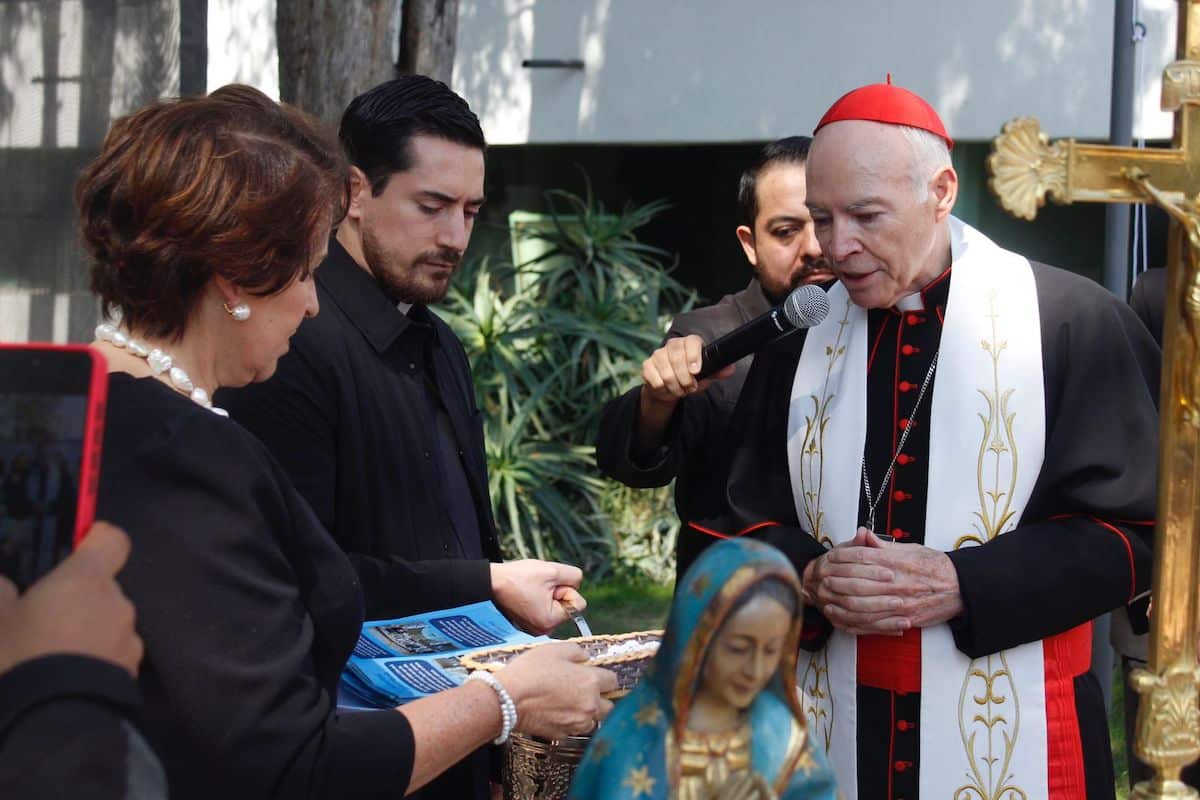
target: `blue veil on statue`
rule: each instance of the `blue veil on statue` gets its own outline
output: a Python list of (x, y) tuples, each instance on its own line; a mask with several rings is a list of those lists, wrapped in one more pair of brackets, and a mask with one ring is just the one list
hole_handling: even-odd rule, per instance
[[(570, 788), (570, 800), (606, 800), (650, 798), (741, 797), (830, 800), (836, 797), (832, 773), (819, 749), (810, 746), (795, 677), (802, 621), (799, 583), (790, 562), (775, 548), (753, 540), (726, 540), (707, 549), (688, 571), (675, 594), (661, 648), (639, 685), (614, 708), (591, 742)], [(791, 596), (790, 624), (783, 618), (786, 633), (777, 669), (741, 714), (737, 736), (725, 736), (730, 743), (720, 745), (743, 752), (741, 763), (731, 757), (740, 781), (752, 775), (759, 789), (748, 792), (744, 787), (722, 794), (711, 785), (687, 777), (705, 769), (687, 743), (700, 735), (688, 730), (688, 719), (710, 652), (725, 622), (762, 589), (772, 583)]]

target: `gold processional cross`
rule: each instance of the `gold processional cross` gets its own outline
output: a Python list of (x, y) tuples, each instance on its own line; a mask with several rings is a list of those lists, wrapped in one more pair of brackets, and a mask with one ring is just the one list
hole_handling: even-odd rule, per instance
[(1162, 109), (1176, 113), (1173, 148), (1148, 150), (1076, 143), (1073, 139), (1051, 143), (1033, 118), (1017, 119), (1005, 125), (988, 160), (991, 187), (1006, 211), (1031, 221), (1048, 193), (1055, 202), (1156, 203), (1172, 216), (1168, 247), (1168, 276), (1161, 397), (1159, 483), (1151, 642), (1147, 669), (1135, 671), (1130, 682), (1142, 698), (1137, 723), (1137, 754), (1157, 771), (1153, 780), (1135, 786), (1133, 798), (1196, 798), (1196, 793), (1178, 780), (1181, 768), (1200, 757), (1200, 669), (1197, 665), (1197, 638), (1200, 633), (1200, 333), (1200, 0), (1179, 0), (1178, 59), (1163, 70)]

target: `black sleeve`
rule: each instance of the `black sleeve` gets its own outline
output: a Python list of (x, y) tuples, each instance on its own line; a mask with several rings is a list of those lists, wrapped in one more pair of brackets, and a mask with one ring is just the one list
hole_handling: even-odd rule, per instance
[(1047, 431), (1044, 464), (1019, 526), (981, 546), (960, 549), (948, 554), (957, 569), (966, 614), (950, 624), (958, 648), (973, 658), (1062, 632), (1126, 604), (1149, 589), (1152, 563), (1153, 520), (1156, 510), (1158, 439), (1157, 397), (1160, 355), (1148, 332), (1125, 305), (1105, 296), (1094, 314), (1060, 322), (1049, 332), (1043, 324), (1043, 342), (1054, 349), (1044, 361), (1047, 371)]
[(598, 467), (603, 474), (633, 488), (649, 488), (665, 486), (677, 477), (693, 443), (704, 441), (707, 436), (712, 409), (709, 399), (703, 395), (684, 398), (677, 407), (665, 433), (663, 444), (654, 452), (642, 454), (636, 452), (636, 431), (641, 389), (640, 385), (605, 405), (601, 414), (596, 443), (596, 456)]
[[(603, 474), (633, 488), (650, 488), (666, 486), (679, 475), (691, 449), (712, 441), (715, 395), (710, 391), (685, 398), (679, 403), (664, 435), (663, 444), (651, 453), (636, 452), (636, 431), (642, 386), (637, 386), (604, 406), (601, 412), (596, 442), (597, 466)], [(707, 339), (711, 337), (708, 331), (692, 329), (678, 320), (668, 332), (664, 340), (695, 334)]]
[(749, 371), (731, 419), (722, 471), (726, 478), (723, 511), (711, 519), (693, 523), (692, 528), (720, 537), (750, 535), (776, 546), (789, 558), (799, 574), (809, 562), (825, 552), (825, 548), (799, 521), (792, 492), (786, 447), (786, 432), (792, 379), (803, 343), (803, 336), (791, 336), (768, 347), (757, 355)]
[[(321, 350), (310, 343), (306, 348), (295, 348), (279, 361), (276, 373), (270, 380), (222, 394), (218, 401), (225, 403), (231, 415), (261, 441), (282, 466), (295, 487), (308, 502), (327, 531), (337, 532), (338, 451), (337, 447), (338, 411), (336, 380), (331, 371), (321, 363)], [(351, 558), (361, 578), (368, 618), (399, 617), (492, 599), (490, 573), (487, 561), (382, 559), (356, 552)]]
[(1149, 330), (1152, 326), (1152, 310), (1149, 305), (1147, 297), (1147, 282), (1144, 276), (1141, 279), (1136, 281), (1131, 290), (1129, 301), (1130, 306), (1138, 317)]
[(1165, 310), (1165, 296), (1167, 272), (1166, 268), (1159, 268), (1145, 271), (1133, 285), (1129, 302), (1130, 306), (1161, 348), (1162, 344)]
[[(717, 537), (749, 536), (773, 545), (783, 552), (800, 577), (810, 562), (826, 552), (825, 546), (800, 524), (795, 508), (786, 453), (786, 431), (792, 380), (804, 340), (802, 332), (775, 342), (756, 355), (738, 399), (730, 426), (726, 463), (722, 470), (726, 477), (724, 512), (710, 519), (691, 523), (692, 529)], [(807, 650), (820, 647), (833, 629), (830, 623), (815, 609), (806, 607), (802, 644)]]
[(337, 635), (317, 625), (356, 630), (362, 619), (355, 574), (300, 499), (288, 491), (277, 468), (255, 443), (233, 424), (215, 425), (192, 416), (164, 444), (142, 450), (101, 499), (105, 516), (126, 529), (133, 542), (130, 560), (118, 579), (138, 610), (138, 628), (147, 648), (139, 679), (145, 696), (145, 721), (171, 778), (172, 792), (184, 784), (194, 796), (236, 786), (240, 796), (305, 798), (394, 797), (409, 781), (413, 756), (412, 731), (404, 715), (391, 710), (338, 716), (319, 674), (337, 674), (345, 654), (328, 641)]
[(491, 588), (491, 562), (484, 560), (454, 560), (406, 561), (402, 559), (385, 560), (360, 554), (348, 554), (363, 588), (367, 619), (384, 619), (424, 613), (493, 599)]
[(136, 683), (125, 671), (111, 663), (77, 655), (52, 655), (25, 662), (0, 675), (0, 797), (25, 799), (70, 797), (82, 800), (122, 800), (126, 798), (167, 798), (166, 785), (160, 764), (131, 723), (139, 704)]

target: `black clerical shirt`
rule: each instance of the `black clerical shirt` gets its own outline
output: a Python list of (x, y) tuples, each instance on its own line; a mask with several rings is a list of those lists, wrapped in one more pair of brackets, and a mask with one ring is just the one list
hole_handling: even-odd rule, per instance
[(466, 352), (447, 325), (422, 305), (403, 312), (333, 238), (324, 264), (315, 272), (321, 313), (301, 325), (272, 380), (218, 395), (217, 402), (268, 446), (344, 551), (407, 564), (411, 571), (412, 613), (490, 599), (489, 559), (498, 561), (500, 554), (488, 496), (481, 415), (475, 403)]
[[(422, 305), (403, 311), (333, 238), (325, 261), (315, 273), (321, 313), (302, 324), (271, 380), (217, 395), (216, 401), (267, 445), (343, 550), (350, 552), (363, 582), (400, 579), (407, 607), (393, 617), (492, 599), (489, 561), (501, 558), (489, 499), (481, 413), (476, 407), (469, 364), (464, 349), (447, 325)], [(487, 797), (489, 766), (486, 748), (446, 772), (418, 793), (427, 800), (481, 800)]]

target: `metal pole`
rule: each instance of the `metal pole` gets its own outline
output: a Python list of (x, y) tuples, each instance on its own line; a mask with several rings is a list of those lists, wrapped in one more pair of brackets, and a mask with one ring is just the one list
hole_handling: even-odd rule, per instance
[[(1112, 88), (1110, 108), (1110, 144), (1128, 147), (1132, 142), (1134, 65), (1133, 12), (1133, 0), (1114, 0), (1114, 28), (1112, 74)], [(1104, 284), (1107, 289), (1123, 300), (1128, 298), (1130, 219), (1130, 208), (1126, 203), (1106, 204)]]
[[(1132, 16), (1134, 0), (1115, 0), (1112, 75), (1112, 91), (1110, 105), (1110, 145), (1126, 146), (1132, 143), (1134, 48)], [(1123, 301), (1128, 299), (1130, 266), (1130, 205), (1122, 203), (1105, 205), (1106, 216), (1103, 281), (1106, 288)], [(1093, 633), (1092, 671), (1100, 685), (1106, 711), (1111, 711), (1114, 656), (1110, 640), (1111, 616), (1106, 615), (1094, 620)]]
[(207, 91), (207, 77), (208, 55), (207, 40), (208, 0), (180, 0), (180, 95), (204, 95)]

